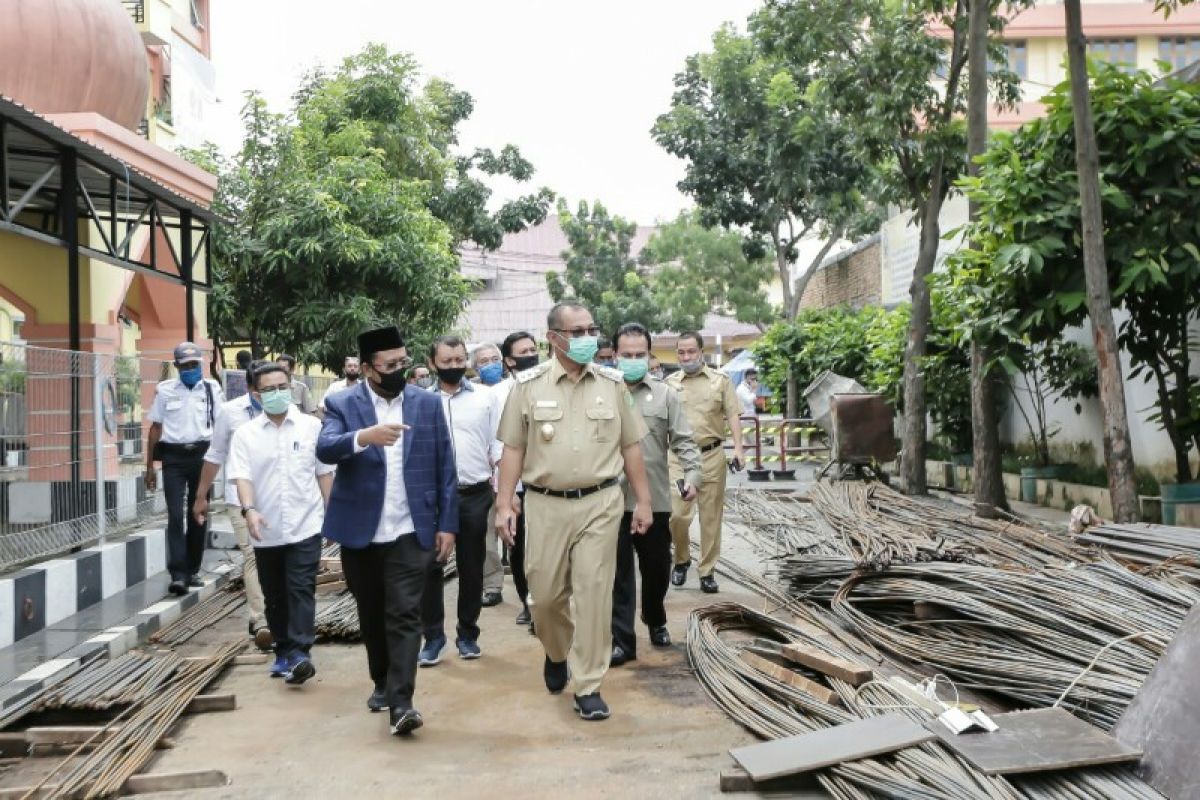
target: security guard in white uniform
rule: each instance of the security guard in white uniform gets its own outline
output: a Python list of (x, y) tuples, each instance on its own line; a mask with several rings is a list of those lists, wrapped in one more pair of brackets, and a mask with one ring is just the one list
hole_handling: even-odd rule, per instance
[(203, 378), (202, 352), (193, 342), (183, 342), (174, 349), (174, 361), (179, 377), (159, 382), (154, 401), (147, 418), (151, 424), (147, 436), (145, 486), (151, 493), (158, 487), (154, 461), (162, 462), (163, 486), (168, 517), (167, 536), (167, 564), (171, 579), (168, 591), (177, 595), (186, 595), (189, 586), (198, 587), (202, 585), (198, 575), (205, 545), (205, 526), (187, 512), (194, 505), (204, 463), (203, 458), (212, 439), (214, 422), (224, 400), (220, 385), (215, 380)]

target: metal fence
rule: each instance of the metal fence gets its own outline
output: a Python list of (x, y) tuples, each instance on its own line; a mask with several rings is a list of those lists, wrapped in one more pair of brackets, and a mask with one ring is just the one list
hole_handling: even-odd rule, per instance
[[(162, 495), (145, 492), (145, 412), (150, 408), (157, 383), (175, 374), (169, 361), (50, 349), (0, 341), (0, 570), (63, 553), (101, 541), (105, 536), (136, 529), (164, 511)], [(228, 400), (245, 393), (244, 373), (230, 369), (220, 376)], [(297, 375), (297, 380), (307, 383), (318, 403), (332, 380), (325, 377)]]
[(155, 513), (155, 499), (144, 490), (144, 437), (142, 419), (158, 381), (170, 376), (168, 361), (58, 350), (0, 342), (0, 569), (62, 553), (101, 540), (107, 534), (138, 526)]

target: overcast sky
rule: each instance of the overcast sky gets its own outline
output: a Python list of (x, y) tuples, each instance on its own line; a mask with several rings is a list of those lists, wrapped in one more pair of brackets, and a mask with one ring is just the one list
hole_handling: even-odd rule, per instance
[[(600, 199), (614, 212), (645, 225), (672, 217), (689, 203), (675, 188), (684, 164), (658, 147), (648, 135), (655, 118), (668, 109), (673, 79), (688, 54), (708, 49), (712, 32), (725, 20), (742, 24), (759, 0), (333, 0), (215, 0), (212, 9), (213, 54), (220, 104), (212, 139), (230, 151), (241, 141), (237, 115), (243, 90), (259, 89), (276, 110), (284, 110), (301, 74), (318, 63), (332, 65), (374, 40), (414, 55), (429, 75), (445, 78), (473, 95), (476, 110), (462, 131), (465, 147), (517, 144), (536, 169), (535, 184), (548, 186), (571, 201)], [(497, 194), (514, 194), (514, 188), (505, 186)]]

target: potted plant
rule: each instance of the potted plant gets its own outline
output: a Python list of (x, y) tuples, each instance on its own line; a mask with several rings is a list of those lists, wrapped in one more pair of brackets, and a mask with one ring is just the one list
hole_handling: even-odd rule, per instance
[(1027, 343), (1004, 362), (1010, 378), (1007, 387), (1014, 406), (1027, 427), (1034, 463), (1021, 468), (1021, 499), (1026, 502), (1037, 502), (1036, 480), (1060, 478), (1068, 465), (1051, 463), (1050, 441), (1062, 428), (1049, 424), (1047, 407), (1056, 400), (1075, 401), (1075, 414), (1081, 413), (1080, 399), (1095, 397), (1098, 393), (1094, 355), (1076, 342), (1055, 340), (1035, 344)]

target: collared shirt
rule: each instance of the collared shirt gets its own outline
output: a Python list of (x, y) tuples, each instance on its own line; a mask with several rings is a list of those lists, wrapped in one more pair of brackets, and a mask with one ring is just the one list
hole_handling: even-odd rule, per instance
[[(396, 540), (401, 536), (415, 533), (415, 528), (408, 503), (406, 486), (403, 475), (403, 434), (394, 444), (384, 449), (386, 475), (383, 510), (372, 543), (388, 543)], [(403, 424), (403, 392), (390, 400), (385, 399), (369, 387), (369, 391), (379, 424)], [(354, 453), (360, 453), (368, 447), (359, 443), (360, 430), (354, 437)]]
[(317, 409), (317, 405), (313, 399), (312, 394), (308, 386), (302, 382), (297, 380), (292, 380), (290, 386), (293, 403), (305, 413), (310, 414), (314, 413)]
[[(641, 441), (647, 475), (650, 486), (653, 512), (671, 512), (672, 498), (678, 491), (669, 478), (668, 451), (682, 464), (684, 482), (699, 489), (701, 482), (701, 462), (699, 450), (693, 439), (691, 429), (677, 392), (661, 381), (646, 376), (636, 384), (626, 384), (650, 431)], [(633, 511), (637, 501), (631, 488), (623, 481), (626, 511)]]
[(290, 406), (281, 424), (275, 424), (265, 413), (239, 427), (232, 438), (227, 469), (230, 480), (248, 480), (254, 487), (255, 506), (266, 522), (261, 542), (250, 539), (255, 547), (274, 547), (299, 542), (321, 533), (325, 505), (316, 477), (332, 473), (335, 467), (319, 462), (314, 450), (322, 424), (314, 418), (303, 414), (294, 406)]
[[(508, 398), (516, 382), (511, 372), (502, 381), (487, 389), (492, 393), (496, 400), (497, 426), (507, 403)], [(503, 451), (503, 442), (497, 437), (493, 443), (492, 458), (494, 464), (498, 464), (502, 457)]]
[[(229, 457), (231, 441), (234, 434), (243, 424), (262, 414), (261, 408), (255, 408), (248, 393), (223, 404), (214, 424), (211, 444), (204, 456), (204, 461), (218, 465), (225, 465)], [(240, 506), (234, 481), (230, 479), (226, 468), (225, 482), (226, 486), (225, 497), (226, 503), (234, 507)]]
[(478, 386), (463, 380), (452, 395), (442, 391), (440, 384), (429, 391), (437, 393), (441, 401), (443, 412), (451, 430), (459, 486), (468, 486), (491, 480), (492, 473), (492, 457), (499, 420), (499, 413), (494, 393), (486, 387)]
[(213, 434), (213, 424), (224, 399), (220, 385), (210, 379), (203, 379), (190, 389), (177, 379), (168, 379), (157, 384), (155, 397), (147, 418), (152, 423), (160, 423), (162, 427), (161, 442), (171, 444), (186, 444), (210, 440)]
[(521, 479), (526, 483), (557, 490), (591, 487), (618, 476), (623, 469), (622, 449), (639, 441), (648, 433), (642, 415), (636, 409), (619, 371), (587, 364), (577, 381), (572, 379), (557, 358), (519, 374), (501, 418), (499, 437), (505, 445), (525, 452)]
[(756, 391), (744, 381), (737, 386), (736, 395), (741, 407), (741, 416), (755, 416), (757, 411), (756, 404)]
[(674, 373), (667, 378), (666, 383), (679, 391), (696, 442), (700, 447), (725, 440), (728, 415), (740, 415), (740, 406), (732, 383), (728, 377), (706, 365), (703, 369), (693, 375), (688, 375), (682, 370)]
[(325, 399), (334, 394), (357, 386), (358, 381), (352, 384), (347, 383), (347, 379), (343, 378), (332, 383), (327, 389), (322, 397), (320, 404), (321, 408), (325, 409)]

